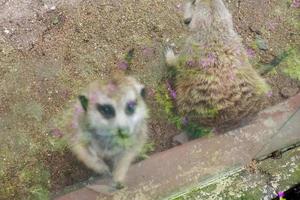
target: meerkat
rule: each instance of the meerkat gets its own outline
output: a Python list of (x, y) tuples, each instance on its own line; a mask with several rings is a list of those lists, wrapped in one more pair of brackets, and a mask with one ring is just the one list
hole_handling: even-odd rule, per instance
[(175, 100), (177, 112), (190, 120), (205, 126), (216, 127), (222, 127), (231, 126), (247, 116), (251, 116), (263, 108), (266, 102), (269, 87), (262, 77), (261, 78), (249, 62), (245, 48), (243, 46), (241, 37), (235, 31), (233, 25), (232, 17), (222, 0), (193, 0), (186, 3), (184, 14), (184, 23), (189, 27), (188, 37), (185, 42), (178, 55), (175, 55), (172, 49), (167, 48), (165, 55), (167, 66), (172, 67), (176, 70), (176, 74), (173, 78), (173, 85), (178, 97)]
[(83, 163), (89, 168), (100, 174), (109, 176), (113, 182), (113, 187), (120, 189), (124, 180), (128, 169), (130, 165), (142, 148), (146, 141), (147, 137), (147, 108), (144, 100), (145, 96), (145, 90), (144, 86), (132, 77), (118, 75), (106, 80), (98, 80), (91, 83), (83, 93), (79, 96), (78, 101), (75, 105), (75, 109), (71, 125), (73, 131), (68, 140), (72, 150)]

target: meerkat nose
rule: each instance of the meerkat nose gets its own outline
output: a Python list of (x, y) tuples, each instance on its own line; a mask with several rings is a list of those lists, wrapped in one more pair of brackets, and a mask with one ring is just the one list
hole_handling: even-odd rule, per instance
[(118, 131), (118, 134), (122, 133), (122, 128), (118, 128), (117, 133)]
[(119, 127), (117, 131), (119, 132), (117, 133), (128, 134), (129, 132), (129, 128), (125, 127)]
[(129, 129), (127, 128), (118, 128), (117, 133), (118, 137), (119, 137), (124, 139), (129, 137)]
[(192, 18), (190, 17), (185, 19), (184, 20), (184, 24), (189, 25), (192, 20)]

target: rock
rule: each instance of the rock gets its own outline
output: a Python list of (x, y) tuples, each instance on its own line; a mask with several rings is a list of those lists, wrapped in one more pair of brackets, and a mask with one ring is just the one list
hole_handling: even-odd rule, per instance
[(296, 86), (296, 88), (288, 87), (283, 87), (280, 92), (283, 97), (288, 98), (293, 96), (297, 94), (299, 90)]
[(54, 137), (59, 138), (63, 137), (63, 134), (61, 130), (57, 128), (56, 128), (52, 130), (51, 129), (50, 134)]
[(268, 50), (268, 46), (266, 40), (263, 39), (260, 35), (256, 35), (256, 43), (257, 47), (261, 50), (265, 50), (264, 51)]
[(260, 27), (255, 23), (253, 24), (249, 27), (250, 31), (251, 31), (259, 35), (261, 35)]
[(183, 144), (188, 142), (189, 140), (189, 139), (186, 133), (184, 132), (183, 132), (178, 135), (174, 136), (172, 140), (173, 140), (173, 143), (178, 144)]
[(118, 68), (122, 70), (127, 70), (129, 66), (129, 64), (125, 61), (120, 61), (118, 64)]

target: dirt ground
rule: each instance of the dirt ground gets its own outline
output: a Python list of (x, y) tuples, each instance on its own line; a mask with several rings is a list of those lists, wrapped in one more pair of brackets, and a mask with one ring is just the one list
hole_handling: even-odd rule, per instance
[[(154, 145), (153, 153), (165, 150), (173, 146), (172, 137), (180, 133), (161, 113), (161, 109), (155, 99), (155, 91), (166, 71), (163, 62), (163, 46), (167, 43), (179, 44), (187, 33), (182, 20), (182, 0), (130, 0), (82, 1), (44, 0), (14, 1), (0, 0), (0, 135), (0, 186), (0, 199), (47, 199), (50, 192), (61, 191), (66, 186), (88, 179), (93, 173), (80, 164), (68, 150), (60, 146), (56, 138), (60, 133), (52, 134), (56, 127), (51, 121), (63, 114), (66, 108), (84, 86), (92, 80), (108, 76), (114, 71), (120, 70), (120, 64), (129, 50), (134, 48), (134, 57), (127, 73), (135, 76), (146, 85), (149, 92), (148, 100), (151, 116), (149, 127), (150, 140)], [(300, 85), (299, 80), (289, 68), (290, 59), (299, 59), (300, 45), (300, 15), (298, 5), (291, 0), (275, 1), (267, 0), (251, 1), (230, 0), (226, 2), (233, 15), (236, 30), (240, 33), (252, 63), (262, 72), (272, 87), (271, 106), (297, 93)], [(292, 49), (293, 54), (280, 62), (276, 62), (284, 53)]]

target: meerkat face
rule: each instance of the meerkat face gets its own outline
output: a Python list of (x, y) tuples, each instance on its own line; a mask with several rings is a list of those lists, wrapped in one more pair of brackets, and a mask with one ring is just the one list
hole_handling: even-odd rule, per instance
[(199, 28), (201, 28), (209, 26), (212, 21), (212, 10), (210, 5), (212, 0), (191, 0), (187, 2), (185, 6), (184, 19), (184, 23), (189, 26), (190, 29), (193, 30), (199, 30)]
[(217, 23), (222, 26), (229, 27), (229, 30), (233, 29), (232, 19), (231, 15), (228, 10), (224, 4), (222, 0), (190, 0), (186, 3), (185, 7), (184, 16), (184, 23), (193, 31), (200, 31), (204, 29), (210, 28), (212, 27), (214, 22)]
[(88, 128), (100, 135), (116, 135), (120, 134), (129, 136), (136, 133), (136, 128), (144, 121), (147, 116), (147, 109), (144, 101), (145, 95), (145, 90), (144, 86), (131, 77), (126, 77), (121, 79), (114, 79), (103, 84), (103, 83), (96, 82), (91, 85), (86, 95), (80, 96), (80, 102), (85, 112)]

